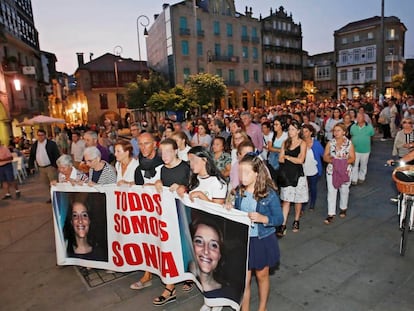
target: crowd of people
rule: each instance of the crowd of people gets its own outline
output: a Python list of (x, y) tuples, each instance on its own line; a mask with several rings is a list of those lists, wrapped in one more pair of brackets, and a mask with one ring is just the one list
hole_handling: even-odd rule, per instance
[[(219, 110), (211, 114), (207, 113), (185, 121), (179, 121), (162, 118), (159, 123), (144, 127), (140, 122), (130, 124), (131, 137), (120, 139), (110, 121), (106, 120), (101, 130), (69, 131), (58, 131), (55, 140), (46, 138), (43, 130), (37, 131), (37, 140), (31, 147), (29, 159), (29, 170), (37, 167), (43, 180), (47, 183), (68, 182), (76, 184), (154, 185), (159, 192), (165, 186), (180, 196), (187, 194), (192, 201), (196, 198), (245, 211), (252, 221), (247, 282), (242, 305), (244, 310), (249, 310), (251, 274), (255, 273), (259, 286), (259, 310), (265, 310), (269, 293), (269, 269), (279, 263), (279, 250), (277, 238), (281, 238), (287, 234), (290, 205), (294, 206), (291, 228), (293, 233), (301, 232), (300, 221), (305, 209), (312, 211), (316, 208), (326, 208), (326, 218), (320, 221), (328, 225), (334, 221), (337, 213), (337, 195), (339, 191), (339, 218), (347, 217), (350, 187), (365, 183), (372, 139), (376, 131), (383, 133), (383, 140), (394, 138), (393, 157), (404, 157), (414, 149), (414, 99), (409, 97), (399, 100), (392, 98), (383, 102), (366, 100), (330, 101), (306, 103), (295, 102), (264, 108), (229, 110)], [(164, 291), (152, 301), (156, 305), (162, 305), (176, 300), (176, 289), (174, 284), (166, 284)], [(89, 221), (86, 208), (80, 201), (72, 206), (71, 223)], [(221, 248), (218, 230), (209, 235), (214, 236), (215, 246), (204, 247), (204, 237), (197, 234), (193, 241), (195, 247), (203, 247), (205, 252), (214, 252)], [(324, 206), (316, 206), (318, 195), (318, 182), (325, 170), (327, 193)], [(131, 285), (131, 289), (139, 290), (152, 285), (152, 274), (146, 271), (141, 279)], [(83, 247), (75, 246), (70, 250), (79, 257), (88, 258), (87, 252), (91, 252), (90, 243), (84, 243)], [(194, 286), (190, 280), (183, 284), (183, 290), (191, 290)], [(0, 165), (9, 159), (6, 153), (0, 152)], [(7, 194), (7, 176), (2, 174), (3, 187)], [(208, 310), (210, 306), (203, 306), (201, 310)], [(236, 198), (230, 205), (229, 197)], [(221, 285), (212, 283), (215, 289)]]

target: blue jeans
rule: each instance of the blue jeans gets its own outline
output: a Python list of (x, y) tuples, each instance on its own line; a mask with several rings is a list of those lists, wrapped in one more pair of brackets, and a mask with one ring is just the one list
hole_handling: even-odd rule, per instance
[(309, 190), (310, 195), (309, 196), (309, 202), (310, 208), (314, 208), (315, 206), (316, 201), (317, 197), (317, 186), (319, 178), (318, 174), (315, 174), (317, 175), (307, 177)]

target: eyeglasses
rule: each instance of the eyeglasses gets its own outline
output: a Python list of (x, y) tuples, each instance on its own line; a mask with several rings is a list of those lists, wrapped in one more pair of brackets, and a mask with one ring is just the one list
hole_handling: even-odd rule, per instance
[[(220, 251), (220, 247), (219, 242), (214, 240), (210, 240), (208, 243), (208, 248), (210, 251), (214, 251), (216, 252)], [(198, 247), (203, 248), (204, 248), (206, 243), (202, 237), (198, 236), (195, 236), (193, 240), (193, 244)]]

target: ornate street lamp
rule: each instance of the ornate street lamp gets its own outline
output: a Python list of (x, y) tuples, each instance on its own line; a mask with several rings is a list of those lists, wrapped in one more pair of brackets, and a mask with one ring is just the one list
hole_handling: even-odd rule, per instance
[[(148, 32), (146, 27), (148, 26), (150, 22), (149, 18), (145, 15), (139, 15), (136, 21), (137, 29), (137, 34), (138, 48), (138, 52), (139, 56), (138, 60), (142, 60), (141, 57), (140, 38), (139, 25), (140, 25), (145, 28), (143, 33), (145, 38), (146, 37), (148, 36)], [(143, 20), (145, 21), (142, 21)]]

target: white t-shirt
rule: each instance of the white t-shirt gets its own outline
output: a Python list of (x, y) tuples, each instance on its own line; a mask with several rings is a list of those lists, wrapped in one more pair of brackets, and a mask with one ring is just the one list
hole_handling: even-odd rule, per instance
[(71, 147), (71, 153), (75, 162), (81, 162), (83, 158), (83, 154), (85, 147), (85, 141), (83, 140), (79, 140), (76, 142), (72, 142)]
[(198, 179), (200, 183), (197, 188), (194, 189), (190, 192), (196, 191), (200, 191), (204, 193), (208, 198), (209, 200), (216, 199), (225, 199), (227, 194), (227, 185), (220, 182), (217, 177), (213, 176), (209, 176), (205, 178), (202, 178), (198, 176)]
[(178, 149), (178, 153), (177, 151), (178, 158), (179, 158), (184, 161), (188, 162), (189, 161), (188, 158), (188, 152), (191, 148), (190, 146), (186, 146), (185, 149), (181, 150)]
[[(264, 146), (267, 146), (269, 141), (271, 142), (273, 138), (274, 132), (272, 131), (270, 131), (268, 135), (263, 135)], [(263, 160), (267, 160), (268, 154), (268, 150), (264, 148), (260, 155)]]

